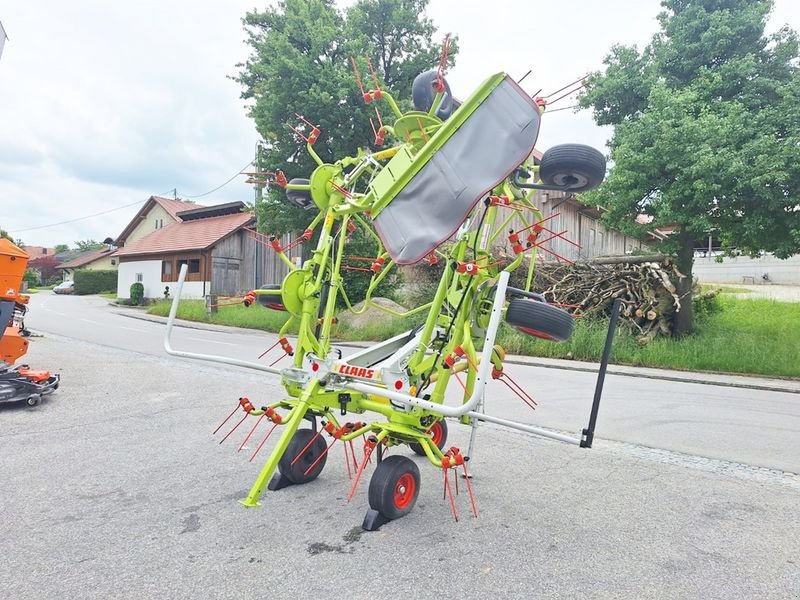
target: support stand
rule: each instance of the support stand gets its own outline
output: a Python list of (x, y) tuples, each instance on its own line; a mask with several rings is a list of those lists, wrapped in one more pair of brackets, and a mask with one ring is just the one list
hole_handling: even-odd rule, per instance
[(278, 471), (272, 477), (268, 485), (268, 490), (273, 491), (277, 491), (284, 488), (291, 486), (295, 484)]
[(610, 321), (600, 366), (588, 427), (582, 430), (582, 434), (580, 442), (580, 447), (585, 448), (591, 448), (596, 424), (606, 371), (612, 347), (621, 305), (621, 301), (618, 297), (614, 302), (612, 306)]
[(392, 520), (386, 517), (378, 511), (370, 508), (366, 514), (361, 528), (367, 531), (376, 531), (383, 525), (391, 521)]

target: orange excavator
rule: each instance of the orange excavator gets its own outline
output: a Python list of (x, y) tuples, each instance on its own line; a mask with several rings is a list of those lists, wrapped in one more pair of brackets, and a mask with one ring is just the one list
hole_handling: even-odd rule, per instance
[(29, 257), (24, 251), (7, 239), (0, 239), (0, 402), (11, 402), (24, 401), (30, 406), (35, 406), (41, 403), (43, 397), (52, 393), (58, 388), (61, 377), (48, 371), (32, 370), (26, 365), (15, 365), (16, 361), (26, 354), (28, 347), (23, 319), (27, 311), (28, 296), (20, 292), (25, 271)]

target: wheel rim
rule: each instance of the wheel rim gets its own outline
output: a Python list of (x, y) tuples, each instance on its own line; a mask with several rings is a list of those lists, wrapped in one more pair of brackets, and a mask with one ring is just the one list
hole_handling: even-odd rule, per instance
[(394, 503), (397, 509), (403, 509), (410, 505), (415, 496), (416, 488), (416, 481), (411, 473), (405, 473), (399, 477), (395, 486), (394, 495)]
[(432, 442), (438, 447), (442, 446), (441, 445), (444, 433), (443, 428), (441, 422), (437, 422), (427, 431), (431, 436)]
[(516, 328), (521, 332), (525, 334), (541, 338), (547, 340), (554, 340), (555, 338), (548, 334), (531, 328), (523, 327)]

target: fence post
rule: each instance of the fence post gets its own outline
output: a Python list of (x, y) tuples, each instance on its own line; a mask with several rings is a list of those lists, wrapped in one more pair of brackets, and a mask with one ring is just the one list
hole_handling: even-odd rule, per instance
[(205, 303), (207, 317), (217, 313), (217, 295), (209, 294), (205, 296)]

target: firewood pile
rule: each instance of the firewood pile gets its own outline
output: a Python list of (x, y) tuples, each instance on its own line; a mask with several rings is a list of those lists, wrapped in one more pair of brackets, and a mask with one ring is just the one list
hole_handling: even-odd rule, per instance
[(680, 309), (680, 301), (675, 284), (682, 276), (669, 257), (661, 255), (643, 256), (605, 257), (569, 265), (561, 263), (541, 262), (536, 265), (535, 289), (543, 293), (548, 301), (569, 306), (570, 310), (586, 316), (609, 314), (614, 300), (619, 297), (622, 301), (620, 322), (644, 344), (660, 335), (672, 335), (674, 314)]

